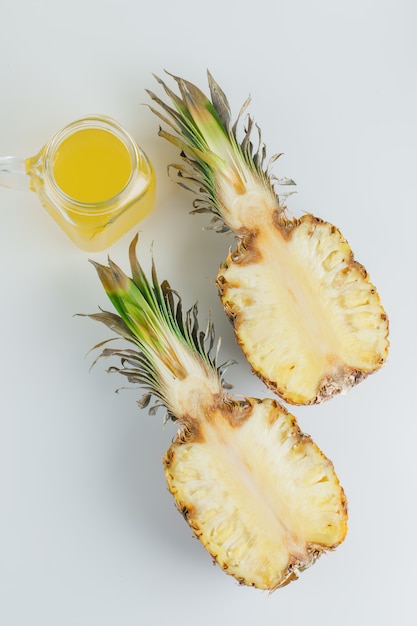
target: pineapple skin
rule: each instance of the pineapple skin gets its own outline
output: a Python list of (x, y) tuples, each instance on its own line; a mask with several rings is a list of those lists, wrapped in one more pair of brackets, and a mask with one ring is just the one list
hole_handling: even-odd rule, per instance
[(354, 259), (350, 246), (336, 227), (310, 214), (292, 222), (271, 219), (268, 229), (265, 225), (231, 252), (219, 271), (216, 281), (223, 306), (234, 327), (236, 338), (252, 368), (268, 387), (289, 403), (302, 405), (319, 403), (348, 390), (379, 369), (387, 360), (389, 323), (378, 294), (364, 267)]
[(309, 437), (301, 432), (294, 417), (275, 400), (248, 398), (241, 402), (233, 401), (215, 406), (206, 415), (206, 420), (188, 420), (164, 456), (164, 468), (168, 487), (180, 511), (197, 537), (219, 566), (241, 584), (272, 591), (298, 578), (298, 574), (313, 564), (321, 554), (336, 547), (344, 540), (347, 530), (347, 505), (345, 495), (331, 463)]

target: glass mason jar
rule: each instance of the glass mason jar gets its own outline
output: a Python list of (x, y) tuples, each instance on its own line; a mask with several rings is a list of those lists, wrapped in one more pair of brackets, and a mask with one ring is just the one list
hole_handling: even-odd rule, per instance
[(99, 251), (108, 247), (150, 213), (155, 204), (155, 180), (153, 168), (147, 156), (124, 129), (113, 119), (105, 116), (94, 115), (82, 118), (70, 124), (55, 134), (36, 156), (24, 159), (13, 157), (0, 158), (0, 185), (18, 189), (30, 189), (36, 192), (42, 204), (59, 225), (77, 246), (86, 251)]

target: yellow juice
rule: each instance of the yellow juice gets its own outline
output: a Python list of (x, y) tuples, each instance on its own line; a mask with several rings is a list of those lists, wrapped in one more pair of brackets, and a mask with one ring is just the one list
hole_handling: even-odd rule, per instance
[(99, 251), (108, 247), (145, 217), (153, 209), (155, 202), (155, 180), (152, 165), (144, 153), (117, 122), (104, 116), (96, 116), (81, 119), (71, 124), (55, 135), (36, 157), (27, 160), (27, 169), (32, 181), (32, 189), (37, 192), (46, 209), (77, 246), (88, 251)]
[(54, 157), (53, 170), (54, 178), (59, 188), (66, 194), (79, 202), (86, 203), (97, 203), (105, 201), (118, 194), (126, 185), (132, 172), (132, 161), (128, 150), (122, 141), (110, 132), (97, 128), (88, 128), (75, 132), (61, 142)]

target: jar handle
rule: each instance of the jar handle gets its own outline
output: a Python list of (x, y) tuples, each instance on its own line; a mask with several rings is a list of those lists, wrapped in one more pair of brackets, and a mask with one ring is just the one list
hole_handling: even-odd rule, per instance
[(0, 186), (9, 187), (7, 188), (22, 190), (29, 190), (30, 188), (31, 179), (28, 172), (27, 165), (28, 160), (10, 156), (0, 157)]

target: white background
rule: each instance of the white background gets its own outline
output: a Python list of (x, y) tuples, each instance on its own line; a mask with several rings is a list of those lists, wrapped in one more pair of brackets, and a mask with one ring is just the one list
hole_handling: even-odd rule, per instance
[[(215, 566), (178, 513), (166, 488), (160, 460), (175, 431), (171, 424), (163, 428), (161, 415), (152, 418), (136, 407), (137, 391), (114, 392), (123, 381), (107, 374), (102, 363), (89, 372), (92, 357), (87, 350), (110, 334), (103, 326), (73, 315), (109, 306), (86, 253), (78, 251), (43, 210), (33, 193), (0, 189), (1, 336), (0, 347), (0, 626), (134, 626), (236, 624), (339, 626), (378, 624), (415, 625), (415, 598), (416, 390), (415, 274), (416, 208), (417, 4), (412, 0), (282, 1), (197, 1), (85, 0), (58, 1), (0, 0), (0, 155), (32, 156), (57, 129), (87, 113), (103, 113), (115, 117), (133, 134), (155, 164), (159, 199), (154, 213), (141, 223), (140, 259), (149, 268), (151, 243), (161, 279), (166, 277), (183, 296), (186, 307), (198, 299), (202, 326), (210, 310), (218, 333), (223, 339), (223, 356), (240, 360), (230, 373), (236, 393), (264, 397), (269, 393), (248, 370), (218, 300), (213, 278), (233, 239), (204, 230), (209, 217), (188, 215), (193, 197), (168, 179), (165, 166), (178, 158), (176, 150), (157, 136), (158, 120), (148, 109), (145, 88), (159, 89), (152, 75), (167, 69), (206, 88), (207, 67), (227, 93), (235, 115), (248, 95), (252, 96), (251, 112), (261, 127), (269, 154), (284, 152), (274, 171), (296, 179), (299, 193), (289, 201), (293, 213), (311, 212), (339, 226), (377, 286), (391, 323), (391, 353), (386, 367), (347, 394), (321, 406), (291, 409), (334, 464), (349, 499), (350, 527), (345, 543), (301, 575), (299, 580), (271, 595), (239, 586)], [(129, 234), (110, 249), (111, 257), (126, 269)], [(105, 262), (107, 252), (92, 256)]]

